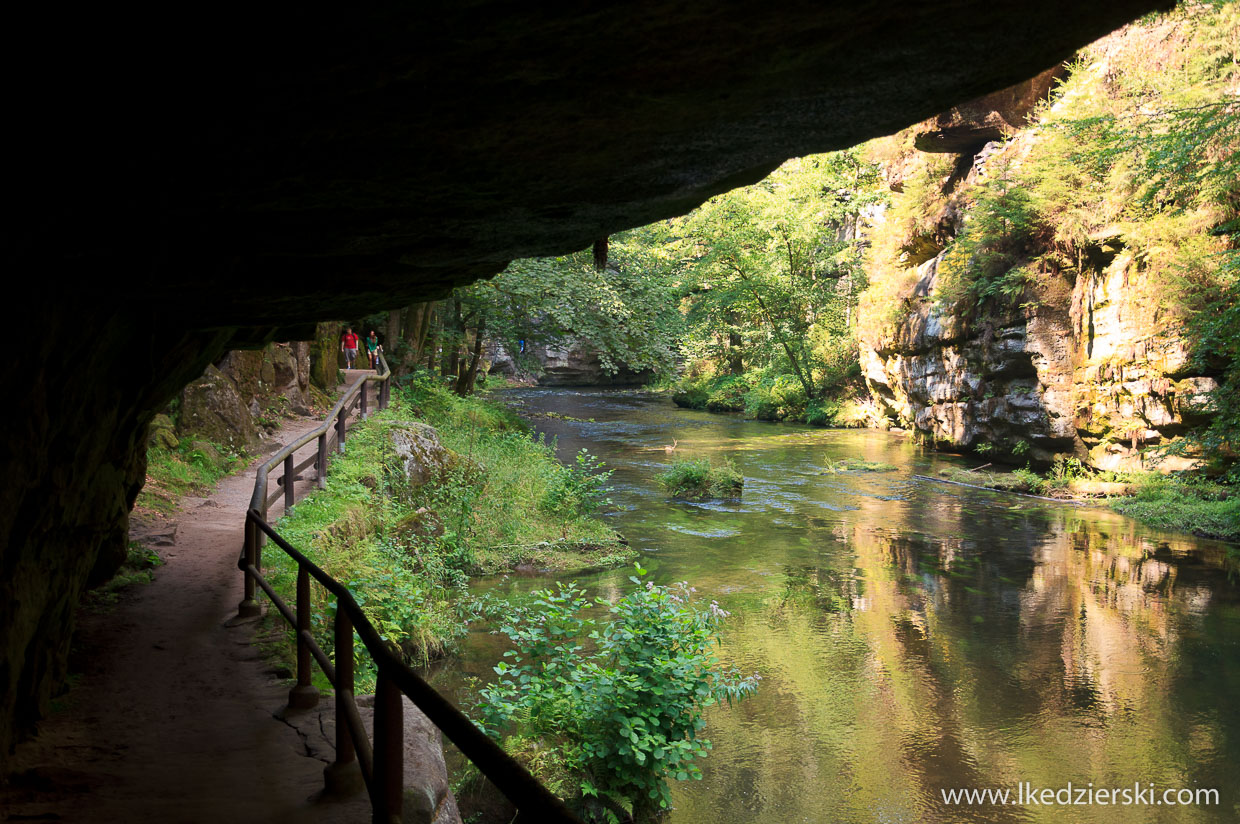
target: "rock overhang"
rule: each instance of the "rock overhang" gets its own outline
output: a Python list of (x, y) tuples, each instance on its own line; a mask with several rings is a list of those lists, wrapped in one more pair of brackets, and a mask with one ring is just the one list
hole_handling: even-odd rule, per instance
[(26, 149), (34, 202), (10, 248), (26, 262), (92, 270), (96, 306), (136, 300), (153, 312), (175, 307), (192, 327), (283, 325), (393, 306), (498, 272), (513, 257), (572, 252), (611, 232), (683, 213), (712, 194), (758, 180), (785, 158), (854, 145), (1033, 76), (1114, 27), (1167, 2), (1132, 0), (1104, 4), (987, 2), (789, 3), (590, 4), (530, 7), (482, 0), (470, 3), (384, 4), (281, 18), (220, 18), (192, 36), (163, 43), (111, 26), (64, 40), (58, 70), (85, 82), (60, 84), (61, 98)]

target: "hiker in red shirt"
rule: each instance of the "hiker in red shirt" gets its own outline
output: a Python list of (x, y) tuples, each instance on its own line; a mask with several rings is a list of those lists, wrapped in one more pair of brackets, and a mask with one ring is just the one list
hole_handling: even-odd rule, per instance
[(354, 333), (351, 327), (347, 327), (344, 333), (341, 337), (341, 350), (345, 356), (347, 369), (353, 369), (359, 346), (359, 339), (358, 335)]

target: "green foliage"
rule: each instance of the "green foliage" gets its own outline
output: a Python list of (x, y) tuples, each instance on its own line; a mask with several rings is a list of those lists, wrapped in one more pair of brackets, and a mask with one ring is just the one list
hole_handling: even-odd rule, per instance
[[(857, 296), (867, 284), (856, 230), (865, 210), (881, 201), (876, 165), (863, 160), (856, 151), (848, 151), (791, 160), (761, 183), (718, 196), (685, 217), (672, 222), (678, 256), (682, 257), (687, 330), (683, 348), (687, 357), (709, 363), (715, 373), (766, 372), (772, 379), (766, 389), (773, 389), (776, 375), (797, 381), (804, 399), (819, 397), (855, 376), (845, 364), (856, 350), (851, 331)], [(785, 403), (768, 401), (766, 390), (746, 402), (746, 407), (768, 416)]]
[(704, 709), (716, 702), (739, 700), (756, 691), (758, 675), (746, 677), (722, 668), (710, 649), (719, 641), (719, 626), (727, 614), (713, 602), (705, 609), (693, 603), (694, 590), (685, 583), (661, 587), (633, 575), (634, 588), (613, 605), (599, 599), (612, 617), (600, 621), (584, 616), (590, 604), (583, 590), (561, 584), (557, 589), (534, 592), (531, 604), (512, 608), (500, 629), (516, 646), (495, 669), (497, 681), (481, 690), (475, 710), (485, 728), (529, 764), (556, 792), (576, 799), (589, 819), (615, 821), (643, 811), (667, 809), (671, 801), (667, 781), (702, 777), (694, 760), (705, 755), (711, 743), (698, 737)]
[[(350, 429), (345, 453), (332, 457), (325, 490), (312, 492), (277, 522), (281, 534), (331, 575), (348, 586), (380, 633), (411, 662), (423, 663), (448, 651), (472, 615), (472, 599), (463, 588), (472, 574), (507, 570), (522, 562), (553, 569), (577, 569), (628, 562), (633, 555), (607, 525), (589, 515), (605, 503), (604, 487), (609, 474), (589, 455), (580, 455), (572, 469), (559, 464), (550, 445), (535, 439), (512, 413), (476, 397), (458, 397), (425, 372), (409, 378), (403, 390), (393, 393), (391, 406)], [(392, 448), (391, 428), (415, 417), (414, 409), (435, 428), (449, 455), (442, 471), (421, 487), (410, 485)], [(320, 591), (315, 595), (314, 633), (326, 650), (332, 648), (333, 601)], [(281, 552), (264, 555), (274, 586), (289, 594), (295, 583), (296, 566)], [(358, 653), (359, 683), (365, 689), (373, 675)]]
[(547, 491), (543, 501), (544, 508), (552, 512), (581, 516), (593, 514), (612, 502), (607, 497), (607, 484), (613, 470), (605, 470), (603, 462), (583, 448), (576, 454), (573, 466), (566, 466), (554, 478)]
[(561, 257), (514, 260), (498, 277), (457, 291), (468, 311), (485, 320), (488, 337), (503, 343), (508, 352), (520, 354), (519, 340), (557, 344), (571, 338), (587, 343), (598, 355), (603, 371), (614, 374), (621, 366), (663, 374), (671, 370), (675, 356), (675, 345), (684, 324), (678, 307), (674, 262), (669, 251), (666, 225), (654, 224), (611, 236), (609, 243), (609, 267), (596, 271), (589, 251)]
[(165, 514), (175, 511), (181, 498), (187, 495), (204, 495), (223, 478), (243, 468), (248, 460), (248, 456), (235, 452), (229, 447), (199, 438), (182, 438), (173, 450), (153, 445), (147, 451), (147, 471), (145, 483), (136, 501), (136, 508), (153, 510)]
[(690, 500), (704, 500), (710, 498), (739, 498), (743, 489), (744, 479), (730, 459), (717, 463), (703, 459), (676, 459), (670, 468), (656, 476), (658, 483), (672, 497)]
[(1038, 230), (1038, 218), (1031, 195), (1025, 186), (1014, 180), (1010, 169), (1000, 162), (975, 191), (969, 219), (960, 233), (949, 244), (939, 268), (940, 281), (935, 296), (949, 311), (971, 314), (990, 303), (1009, 309), (1019, 303), (1031, 278), (1031, 272), (1025, 264), (1033, 250), (1033, 241)]
[(1240, 543), (1240, 497), (1233, 488), (1207, 482), (1161, 477), (1150, 477), (1140, 484), (1134, 496), (1109, 500), (1110, 506), (1117, 511), (1159, 528)]
[(1027, 467), (1015, 469), (1011, 473), (1013, 477), (1019, 484), (1018, 491), (1023, 491), (1036, 494), (1043, 494), (1045, 490), (1043, 479), (1035, 472)]

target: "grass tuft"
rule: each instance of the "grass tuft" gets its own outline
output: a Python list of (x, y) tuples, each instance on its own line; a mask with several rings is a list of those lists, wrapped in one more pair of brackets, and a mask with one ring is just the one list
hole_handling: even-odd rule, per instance
[(671, 497), (696, 501), (714, 498), (740, 498), (745, 480), (730, 459), (716, 464), (704, 459), (677, 459), (669, 469), (657, 476), (657, 481)]

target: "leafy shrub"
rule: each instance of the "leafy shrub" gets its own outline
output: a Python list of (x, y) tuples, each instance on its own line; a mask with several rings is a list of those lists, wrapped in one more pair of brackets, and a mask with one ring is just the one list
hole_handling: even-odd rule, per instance
[(745, 395), (749, 388), (748, 383), (743, 377), (727, 375), (717, 379), (711, 387), (705, 406), (708, 411), (715, 412), (742, 412), (745, 408)]
[(696, 736), (703, 726), (702, 711), (716, 702), (738, 700), (756, 691), (758, 676), (743, 677), (734, 670), (723, 670), (710, 649), (719, 641), (719, 626), (727, 614), (713, 602), (705, 609), (693, 603), (694, 589), (683, 583), (665, 587), (641, 581), (641, 567), (630, 579), (636, 586), (616, 603), (596, 602), (607, 607), (612, 618), (600, 622), (582, 616), (590, 604), (583, 590), (560, 584), (557, 590), (538, 590), (531, 605), (511, 609), (511, 618), (499, 629), (516, 645), (494, 669), (499, 679), (481, 690), (475, 710), (490, 735), (513, 744), (518, 755), (535, 750), (544, 755), (529, 765), (556, 786), (552, 789), (575, 798), (588, 819), (614, 821), (637, 813), (669, 808), (668, 779), (700, 779), (701, 771), (692, 761), (705, 755), (711, 743)]
[(603, 462), (583, 448), (576, 454), (574, 465), (562, 467), (552, 480), (543, 499), (543, 507), (552, 512), (566, 512), (574, 515), (583, 516), (593, 514), (611, 502), (607, 497), (607, 483), (613, 470), (604, 470)]
[(730, 459), (716, 464), (702, 457), (702, 459), (677, 459), (670, 468), (656, 477), (657, 482), (673, 497), (689, 500), (702, 500), (710, 498), (738, 498), (743, 490), (744, 479)]
[[(1040, 494), (1044, 491), (1045, 481), (1035, 472), (1027, 467), (1013, 470), (1011, 474), (1020, 486), (1018, 491), (1023, 491), (1036, 494)], [(1023, 441), (1020, 443), (1027, 443)]]

